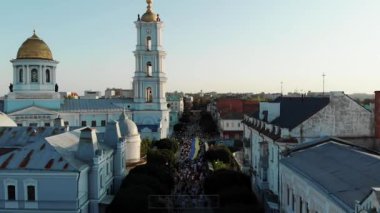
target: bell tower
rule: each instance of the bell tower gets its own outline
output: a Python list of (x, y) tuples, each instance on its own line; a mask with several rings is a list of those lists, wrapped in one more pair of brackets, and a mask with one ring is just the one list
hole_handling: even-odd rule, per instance
[[(162, 35), (163, 23), (161, 20), (159, 15), (153, 12), (152, 4), (152, 0), (146, 0), (148, 5), (146, 11), (142, 16), (138, 15), (138, 19), (135, 23), (137, 30), (137, 44), (134, 53), (136, 61), (136, 67), (133, 79), (134, 103), (134, 121), (140, 126), (146, 124), (147, 120), (151, 120), (147, 123), (154, 123), (159, 126), (157, 132), (161, 132), (160, 139), (163, 135), (167, 136), (166, 126), (163, 122), (169, 123), (168, 109), (166, 99), (166, 85), (167, 79), (164, 70), (164, 60), (166, 55), (162, 45)], [(143, 118), (138, 115), (140, 111), (151, 111), (151, 119)]]

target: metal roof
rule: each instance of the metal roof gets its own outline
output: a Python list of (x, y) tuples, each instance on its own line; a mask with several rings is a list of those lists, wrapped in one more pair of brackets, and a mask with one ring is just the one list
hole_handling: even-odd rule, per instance
[(276, 99), (275, 98), (274, 102), (280, 102), (280, 116), (271, 122), (272, 124), (277, 125), (281, 127), (292, 129), (297, 126), (322, 109), (329, 104), (329, 97), (280, 97)]
[(134, 100), (130, 99), (65, 99), (63, 104), (61, 106), (60, 112), (70, 112), (91, 111), (99, 112), (110, 111), (120, 111), (124, 108), (128, 109), (128, 105), (132, 104)]
[[(0, 127), (0, 170), (31, 170), (66, 171), (79, 171), (88, 167), (89, 165), (77, 159), (75, 155), (77, 151), (80, 138), (80, 131), (84, 128), (66, 132), (65, 133), (64, 128), (59, 127), (40, 127), (36, 128), (32, 127)], [(99, 148), (102, 153), (106, 153), (113, 152), (113, 150), (106, 146), (100, 144)]]
[(356, 200), (362, 200), (367, 194), (372, 187), (380, 185), (380, 156), (366, 151), (365, 149), (359, 147), (337, 142), (332, 140), (321, 144), (316, 143), (315, 146), (306, 147), (293, 151), (279, 162), (284, 165), (313, 182), (321, 190), (329, 196), (340, 206), (346, 210), (353, 211)]

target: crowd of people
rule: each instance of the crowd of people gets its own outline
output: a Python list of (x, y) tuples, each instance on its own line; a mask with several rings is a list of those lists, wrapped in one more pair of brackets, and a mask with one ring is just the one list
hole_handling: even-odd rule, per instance
[[(200, 208), (209, 206), (209, 201), (204, 195), (203, 183), (208, 173), (208, 168), (207, 163), (204, 158), (205, 150), (205, 146), (203, 138), (198, 138), (199, 134), (196, 133), (199, 131), (196, 126), (191, 126), (191, 132), (187, 135), (182, 136), (180, 146), (180, 153), (179, 157), (178, 166), (175, 173), (175, 183), (176, 183), (173, 194), (175, 198), (175, 208)], [(190, 153), (194, 153), (195, 143), (199, 142), (199, 148), (198, 153), (195, 153), (195, 157), (193, 160), (193, 155)]]

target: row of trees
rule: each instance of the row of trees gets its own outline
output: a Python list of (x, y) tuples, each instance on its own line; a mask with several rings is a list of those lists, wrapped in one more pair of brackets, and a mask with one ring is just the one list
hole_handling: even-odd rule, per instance
[[(121, 186), (108, 210), (110, 212), (149, 212), (149, 195), (155, 195), (170, 194), (174, 186), (174, 167), (176, 163), (175, 154), (178, 150), (178, 141), (167, 139), (163, 139), (158, 141), (152, 142), (146, 141), (142, 143), (144, 147), (147, 158), (147, 163), (136, 167), (132, 169), (123, 181)], [(165, 207), (166, 203), (164, 201), (160, 203), (155, 203), (155, 206)]]
[(249, 213), (254, 212), (264, 212), (262, 206), (259, 202), (254, 194), (251, 189), (251, 185), (249, 177), (239, 172), (227, 169), (219, 169), (212, 174), (206, 178), (204, 185), (205, 193), (212, 195), (216, 194), (219, 195), (219, 201), (220, 207), (213, 212), (239, 212), (243, 213), (245, 212)]
[(217, 125), (213, 119), (210, 113), (206, 111), (202, 111), (201, 113), (201, 117), (199, 121), (199, 124), (204, 134), (207, 134), (211, 136), (214, 136), (218, 134), (218, 129)]
[(251, 188), (250, 180), (248, 176), (238, 171), (233, 170), (236, 166), (236, 165), (231, 152), (225, 145), (213, 145), (205, 154), (205, 158), (213, 164), (214, 172), (206, 178), (204, 185), (205, 193), (211, 195), (215, 194), (219, 195), (220, 203), (220, 208), (215, 212), (263, 212), (263, 209), (261, 205), (258, 201)]

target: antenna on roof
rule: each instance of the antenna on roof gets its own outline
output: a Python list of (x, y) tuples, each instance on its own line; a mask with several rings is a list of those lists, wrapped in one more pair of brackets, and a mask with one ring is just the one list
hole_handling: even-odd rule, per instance
[(323, 96), (325, 92), (325, 76), (326, 76), (324, 72), (322, 76), (323, 78)]

